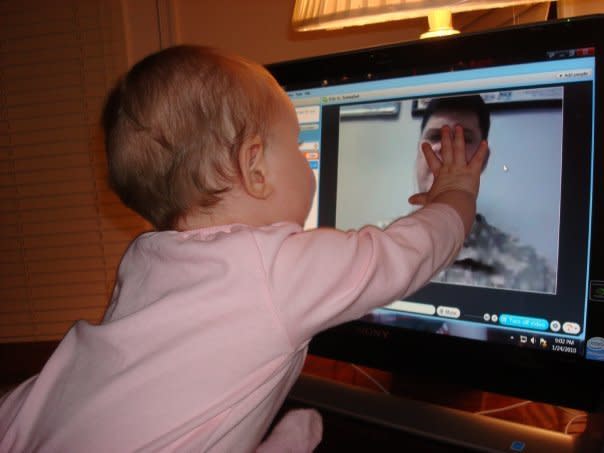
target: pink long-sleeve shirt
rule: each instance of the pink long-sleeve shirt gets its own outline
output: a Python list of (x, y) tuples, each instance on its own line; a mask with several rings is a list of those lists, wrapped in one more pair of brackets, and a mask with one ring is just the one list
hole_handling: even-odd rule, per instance
[(0, 401), (0, 451), (106, 452), (133, 451), (254, 451), (302, 369), (309, 339), (319, 331), (359, 317), (376, 308), (415, 291), (455, 257), (463, 241), (463, 226), (457, 213), (447, 206), (434, 204), (397, 221), (384, 231), (369, 226), (353, 233), (324, 228), (305, 232), (297, 225), (287, 223), (258, 228), (241, 225), (231, 225), (184, 232), (167, 231), (143, 234), (132, 243), (121, 261), (111, 304), (101, 325), (79, 321), (68, 332), (39, 375), (28, 380)]

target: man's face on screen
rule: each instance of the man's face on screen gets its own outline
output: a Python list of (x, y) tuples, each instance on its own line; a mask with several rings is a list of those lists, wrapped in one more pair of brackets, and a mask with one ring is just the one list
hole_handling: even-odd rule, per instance
[(468, 160), (472, 158), (476, 152), (482, 139), (482, 135), (480, 130), (478, 117), (474, 112), (456, 111), (438, 111), (433, 113), (426, 123), (421, 135), (418, 146), (418, 152), (416, 162), (416, 172), (418, 188), (419, 192), (427, 192), (433, 183), (434, 177), (428, 166), (420, 146), (424, 142), (428, 142), (440, 158), (441, 142), (441, 128), (445, 125), (449, 125), (452, 129), (457, 123), (463, 127), (466, 146), (466, 156)]

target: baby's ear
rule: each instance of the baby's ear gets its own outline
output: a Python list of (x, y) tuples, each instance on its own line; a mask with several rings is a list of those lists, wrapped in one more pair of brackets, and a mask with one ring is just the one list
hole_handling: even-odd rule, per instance
[(239, 152), (239, 165), (243, 188), (252, 196), (256, 198), (264, 199), (268, 197), (272, 191), (272, 187), (269, 181), (265, 147), (263, 140), (258, 135), (245, 140)]

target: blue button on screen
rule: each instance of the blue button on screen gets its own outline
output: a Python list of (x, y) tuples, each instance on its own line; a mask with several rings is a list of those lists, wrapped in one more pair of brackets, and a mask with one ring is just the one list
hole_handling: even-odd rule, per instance
[(499, 323), (505, 326), (525, 329), (536, 330), (544, 331), (548, 329), (549, 325), (548, 321), (544, 319), (538, 318), (534, 318), (522, 316), (506, 314), (501, 314), (499, 318)]

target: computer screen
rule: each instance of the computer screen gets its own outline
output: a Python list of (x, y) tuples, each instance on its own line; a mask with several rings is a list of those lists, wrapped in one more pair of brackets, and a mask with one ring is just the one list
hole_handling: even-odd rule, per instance
[[(596, 30), (604, 24), (600, 16), (586, 20), (549, 23), (432, 41), (407, 43), (269, 66), (294, 103), (301, 128), (300, 146), (315, 174), (319, 189), (305, 228), (331, 226), (345, 230), (371, 225), (382, 227), (418, 208), (407, 201), (412, 194), (428, 190), (432, 180), (419, 146), (425, 140), (437, 146), (440, 124), (462, 123), (468, 150), (475, 149), (480, 138), (488, 139), (489, 157), (483, 170), (474, 226), (454, 263), (436, 275), (428, 285), (411, 296), (371, 312), (360, 321), (328, 333), (314, 342), (318, 353), (328, 349), (328, 355), (364, 362), (362, 356), (387, 357), (386, 369), (408, 358), (385, 340), (374, 345), (365, 337), (382, 335), (411, 339), (415, 332), (422, 337), (417, 347), (433, 348), (435, 361), (439, 352), (479, 344), (479, 354), (504, 355), (514, 364), (514, 353), (529, 350), (530, 357), (545, 358), (548, 367), (569, 361), (598, 368), (604, 359), (604, 233), (601, 226), (603, 181), (602, 76), (604, 41)], [(361, 341), (355, 351), (337, 349), (339, 337)]]

